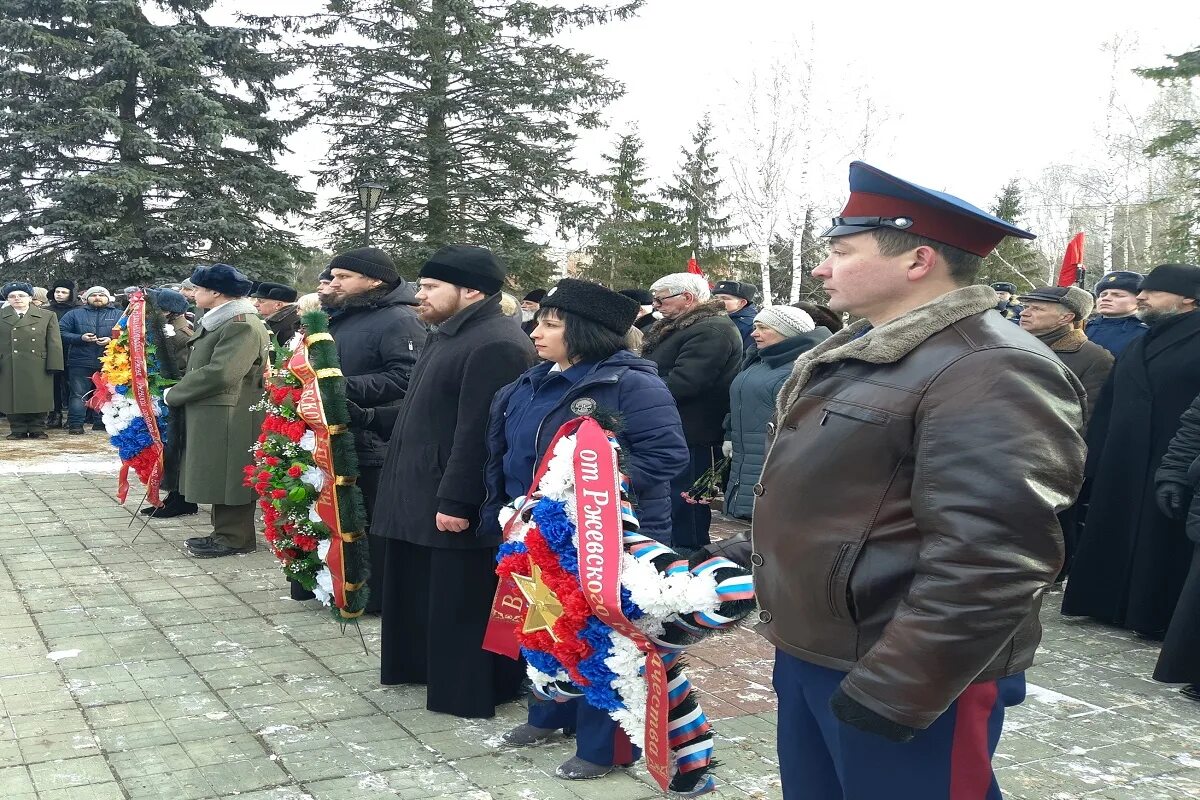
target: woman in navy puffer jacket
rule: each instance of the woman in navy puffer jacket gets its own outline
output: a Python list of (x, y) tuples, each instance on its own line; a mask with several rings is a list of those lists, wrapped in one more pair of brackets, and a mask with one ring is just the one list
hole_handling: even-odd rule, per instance
[[(625, 350), (624, 338), (640, 310), (636, 301), (589, 282), (565, 278), (542, 299), (531, 338), (544, 361), (495, 394), (488, 429), (489, 458), (486, 473), (488, 497), (481, 512), (480, 535), (499, 533), (497, 516), (502, 505), (531, 491), (532, 476), (559, 427), (581, 414), (619, 419), (622, 429), (617, 433), (642, 533), (668, 543), (671, 531), (670, 480), (686, 466), (689, 455), (676, 405), (654, 364)], [(576, 755), (557, 768), (558, 777), (573, 780), (599, 777), (640, 757), (617, 723), (605, 711), (594, 709), (582, 699), (561, 703), (531, 700), (528, 720), (503, 737), (508, 746), (526, 746), (544, 742), (560, 730), (576, 733)]]

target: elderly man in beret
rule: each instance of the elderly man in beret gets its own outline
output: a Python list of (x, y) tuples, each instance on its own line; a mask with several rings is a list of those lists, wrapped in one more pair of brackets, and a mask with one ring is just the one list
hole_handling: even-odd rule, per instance
[(0, 289), (0, 296), (8, 303), (0, 312), (0, 411), (7, 416), (10, 426), (9, 439), (49, 439), (46, 429), (47, 416), (54, 406), (54, 373), (63, 371), (63, 352), (57, 315), (51, 310), (32, 305), (33, 286), (24, 282), (12, 282)]
[(1138, 294), (1143, 277), (1140, 273), (1125, 271), (1115, 271), (1103, 275), (1095, 287), (1097, 316), (1086, 324), (1085, 333), (1090, 340), (1103, 347), (1116, 357), (1133, 341), (1146, 333), (1149, 327), (1138, 318)]
[(1182, 520), (1168, 519), (1155, 501), (1155, 472), (1180, 426), (1182, 417), (1200, 390), (1200, 267), (1188, 264), (1165, 264), (1155, 267), (1143, 280), (1138, 295), (1138, 316), (1150, 329), (1125, 348), (1101, 393), (1088, 432), (1088, 472), (1091, 499), (1078, 552), (1073, 562), (1062, 605), (1063, 614), (1087, 616), (1130, 630), (1152, 641), (1163, 638), (1184, 585), (1192, 553)]
[(198, 558), (214, 558), (250, 552), (256, 547), (252, 490), (242, 484), (243, 470), (251, 461), (250, 451), (260, 432), (264, 413), (250, 409), (262, 398), (264, 370), (269, 356), (269, 333), (248, 297), (252, 282), (237, 269), (224, 263), (197, 268), (191, 277), (197, 306), (206, 312), (199, 322), (199, 333), (192, 339), (186, 374), (163, 397), (173, 413), (183, 411), (185, 442), (178, 488), (188, 502), (211, 504), (212, 534), (186, 540), (188, 554)]
[(753, 303), (758, 288), (753, 284), (736, 281), (720, 281), (712, 288), (712, 298), (722, 303), (728, 316), (738, 328), (743, 340), (743, 349), (750, 347), (754, 342), (751, 336), (753, 329), (753, 322), (759, 310)]
[(299, 295), (297, 290), (284, 284), (269, 282), (260, 282), (253, 292), (254, 304), (279, 346), (286, 346), (291, 340), (300, 326), (300, 314), (296, 305)]

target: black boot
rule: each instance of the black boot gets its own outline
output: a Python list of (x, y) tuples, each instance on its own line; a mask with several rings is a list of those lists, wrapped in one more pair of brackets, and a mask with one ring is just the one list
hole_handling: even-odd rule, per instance
[(150, 507), (142, 509), (141, 513), (157, 519), (171, 518), (180, 516), (196, 514), (198, 510), (197, 504), (186, 501), (182, 495), (176, 492), (170, 492), (162, 507), (158, 508)]
[(47, 415), (46, 424), (48, 428), (54, 429), (63, 428), (63, 416), (61, 412), (52, 412)]

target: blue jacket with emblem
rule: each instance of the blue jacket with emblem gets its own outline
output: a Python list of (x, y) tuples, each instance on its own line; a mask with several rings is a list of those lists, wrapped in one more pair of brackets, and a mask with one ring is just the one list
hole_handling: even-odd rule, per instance
[(1088, 339), (1106, 349), (1116, 358), (1127, 346), (1145, 334), (1149, 327), (1134, 315), (1124, 317), (1116, 318), (1096, 317), (1085, 325), (1085, 333)]
[[(671, 528), (670, 480), (688, 464), (688, 450), (675, 402), (658, 373), (654, 363), (623, 350), (594, 365), (561, 396), (553, 409), (533, 425), (531, 421), (523, 422), (518, 435), (524, 439), (528, 434), (533, 440), (516, 443), (515, 447), (533, 448), (538, 464), (560, 426), (578, 415), (570, 409), (576, 400), (592, 399), (598, 412), (619, 416), (624, 429), (618, 433), (642, 534), (663, 540), (669, 539)], [(506, 419), (511, 412), (528, 404), (553, 365), (546, 361), (530, 369), (516, 381), (497, 392), (491, 406), (487, 432), (488, 460), (485, 475), (487, 498), (481, 511), (479, 535), (499, 535), (498, 512), (507, 500), (504, 457), (513, 444), (506, 440)], [(533, 476), (514, 476), (527, 486)]]

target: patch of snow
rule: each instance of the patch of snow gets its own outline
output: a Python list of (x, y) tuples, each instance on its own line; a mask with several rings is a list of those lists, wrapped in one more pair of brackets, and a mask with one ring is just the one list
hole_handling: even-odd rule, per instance
[(203, 715), (208, 719), (216, 721), (223, 720), (229, 717), (229, 714), (226, 712), (210, 712)]
[(281, 724), (283, 725), (268, 726), (257, 731), (257, 734), (262, 736), (285, 732), (298, 730), (298, 727), (288, 724)]
[(81, 653), (81, 649), (68, 649), (70, 650), (55, 651), (47, 654), (46, 658), (55, 662), (68, 658), (78, 657)]

